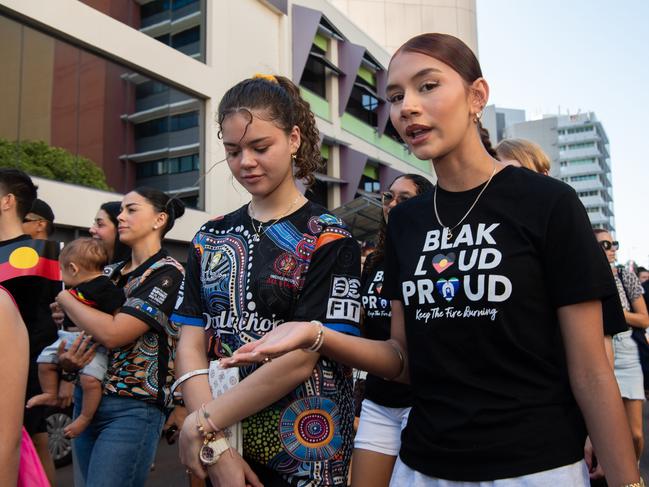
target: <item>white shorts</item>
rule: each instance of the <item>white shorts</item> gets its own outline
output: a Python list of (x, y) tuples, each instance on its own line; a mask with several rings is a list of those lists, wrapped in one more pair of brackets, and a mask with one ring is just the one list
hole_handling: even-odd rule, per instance
[(401, 443), (401, 432), (406, 425), (411, 407), (401, 408), (392, 408), (379, 405), (368, 399), (363, 399), (358, 430), (355, 437), (354, 444), (355, 448), (367, 450), (376, 452), (391, 456), (397, 456), (399, 452)]
[(416, 471), (407, 466), (398, 458), (394, 468), (389, 487), (520, 487), (555, 487), (559, 486), (582, 487), (590, 487), (588, 470), (585, 461), (581, 461), (553, 469), (513, 478), (500, 479), (492, 481), (486, 481), (470, 482), (445, 480), (427, 476)]

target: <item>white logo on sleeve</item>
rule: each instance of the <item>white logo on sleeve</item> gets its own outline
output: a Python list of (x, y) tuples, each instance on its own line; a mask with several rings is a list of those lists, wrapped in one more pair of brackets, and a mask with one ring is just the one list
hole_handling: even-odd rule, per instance
[(345, 298), (358, 299), (360, 296), (360, 288), (361, 284), (359, 279), (345, 276), (333, 276), (331, 296), (337, 298)]
[(338, 319), (359, 322), (360, 318), (360, 279), (346, 276), (333, 276), (330, 297), (327, 306), (327, 319)]

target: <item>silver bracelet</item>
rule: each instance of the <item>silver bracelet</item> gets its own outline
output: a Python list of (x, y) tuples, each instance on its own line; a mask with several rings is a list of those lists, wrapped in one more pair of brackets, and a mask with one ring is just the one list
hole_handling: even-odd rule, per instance
[(197, 369), (184, 374), (174, 382), (170, 389), (170, 397), (182, 397), (181, 395), (175, 396), (175, 391), (182, 383), (191, 378), (198, 375), (208, 375), (210, 369)]

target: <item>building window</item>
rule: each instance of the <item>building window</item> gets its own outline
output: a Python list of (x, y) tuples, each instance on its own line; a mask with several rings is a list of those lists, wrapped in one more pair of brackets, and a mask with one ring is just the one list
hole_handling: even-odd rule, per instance
[(172, 36), (172, 44), (171, 42), (172, 47), (177, 48), (182, 47), (200, 40), (200, 28), (201, 27), (197, 26), (190, 29), (181, 32)]
[(376, 79), (376, 72), (381, 68), (365, 57), (363, 63), (359, 69), (354, 84), (346, 109), (347, 112), (362, 121), (373, 127), (377, 127), (378, 123), (378, 117), (377, 110), (381, 101), (379, 96), (376, 91), (377, 82)]
[(151, 80), (140, 84), (136, 85), (136, 98), (142, 98), (165, 92), (169, 90), (168, 86), (162, 83)]
[(598, 143), (594, 142), (584, 142), (586, 143), (582, 143), (568, 144), (559, 146), (560, 151), (561, 150), (572, 150), (588, 148), (596, 148)]
[(586, 126), (574, 127), (563, 129), (558, 130), (559, 135), (563, 135), (581, 133), (592, 132), (594, 128), (594, 126), (590, 125)]
[(138, 179), (159, 176), (184, 173), (194, 171), (198, 171), (200, 166), (199, 155), (196, 154), (189, 155), (173, 158), (150, 161), (138, 163), (136, 167), (136, 175)]
[(326, 75), (325, 64), (321, 62), (318, 58), (312, 55), (314, 52), (323, 56), (326, 54), (324, 50), (314, 44), (306, 64), (300, 83), (301, 86), (309, 90), (319, 96), (326, 99)]
[(594, 180), (598, 179), (598, 175), (594, 174), (591, 174), (587, 175), (583, 175), (569, 177), (571, 182), (585, 181), (590, 180)]
[(169, 127), (170, 131), (179, 131), (198, 126), (198, 112), (194, 111), (176, 115), (170, 116), (170, 125)]
[(169, 10), (170, 4), (170, 0), (155, 0), (145, 4), (140, 7), (140, 12), (141, 18), (143, 22), (148, 18), (153, 16), (164, 12)]
[(573, 166), (584, 165), (595, 164), (597, 163), (597, 159), (593, 158), (584, 158), (580, 159), (576, 159), (567, 161), (561, 161), (560, 165), (563, 167)]
[(172, 8), (173, 10), (177, 10), (182, 8), (188, 5), (195, 4), (199, 3), (199, 0), (174, 0)]
[(169, 132), (168, 117), (161, 118), (152, 120), (139, 124), (135, 125), (134, 130), (134, 134), (136, 138), (150, 137), (164, 133)]

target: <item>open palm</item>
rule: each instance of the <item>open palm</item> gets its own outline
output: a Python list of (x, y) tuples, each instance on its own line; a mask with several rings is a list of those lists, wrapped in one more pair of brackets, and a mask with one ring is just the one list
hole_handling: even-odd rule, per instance
[(221, 359), (221, 365), (224, 367), (233, 367), (262, 362), (268, 358), (273, 358), (295, 350), (306, 348), (312, 345), (317, 334), (317, 326), (309, 322), (287, 322), (278, 326), (258, 340), (244, 345), (237, 350), (232, 357)]

